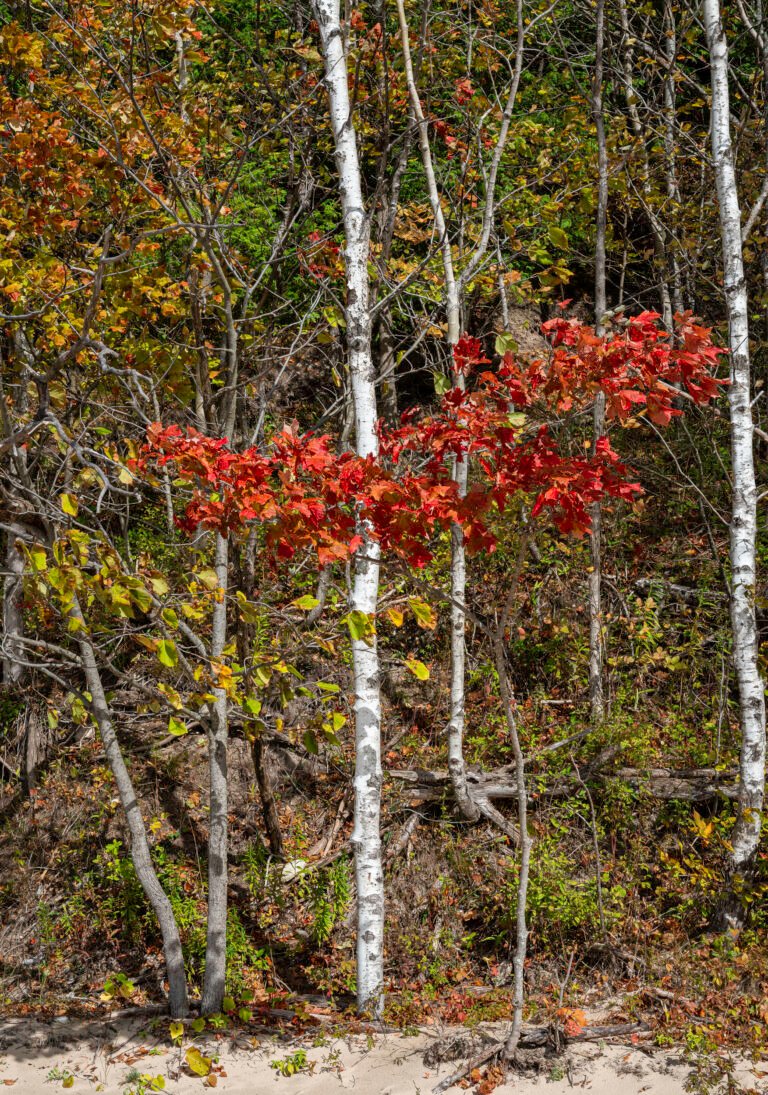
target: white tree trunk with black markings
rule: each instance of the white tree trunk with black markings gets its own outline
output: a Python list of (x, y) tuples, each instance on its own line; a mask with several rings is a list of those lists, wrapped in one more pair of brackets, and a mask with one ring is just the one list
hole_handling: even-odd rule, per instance
[[(370, 222), (364, 204), (360, 167), (348, 89), (348, 77), (338, 0), (313, 0), (312, 7), (319, 25), (325, 61), (325, 82), (328, 94), (345, 234), (346, 304), (346, 334), (355, 423), (356, 451), (362, 457), (378, 453), (375, 371), (371, 350), (370, 284), (368, 271)], [(354, 827), (351, 839), (355, 852), (358, 911), (357, 936), (357, 1009), (380, 1016), (383, 1005), (383, 952), (384, 896), (380, 833), (381, 770), (381, 718), (378, 653), (375, 632), (370, 641), (352, 640), (356, 750)], [(356, 553), (350, 608), (374, 618), (378, 604), (379, 546), (366, 538), (363, 547)]]
[[(598, 0), (596, 12), (596, 55), (592, 89), (592, 111), (596, 130), (598, 150), (598, 178), (595, 257), (595, 330), (598, 335), (604, 334), (605, 314), (607, 310), (606, 281), (606, 237), (608, 194), (608, 164), (603, 101), (603, 55), (605, 22), (604, 11), (604, 0)], [(598, 501), (591, 507), (590, 559), (591, 569), (589, 574), (588, 591), (590, 635), (589, 640), (589, 694), (591, 720), (597, 726), (605, 717), (602, 606), (602, 507)], [(593, 413), (593, 455), (596, 450), (597, 443), (605, 434), (605, 395), (600, 391), (595, 398)]]
[(758, 663), (758, 642), (755, 616), (757, 501), (754, 460), (747, 290), (743, 266), (741, 216), (730, 127), (728, 72), (728, 51), (718, 0), (703, 0), (703, 14), (711, 64), (712, 100), (711, 134), (722, 239), (725, 295), (728, 310), (731, 377), (729, 392), (731, 431), (733, 497), (730, 542), (733, 657), (738, 682), (741, 732), (740, 785), (737, 820), (731, 839), (732, 893), (722, 914), (725, 926), (737, 926), (743, 919), (743, 908), (736, 895), (748, 878), (759, 846), (765, 783), (765, 696)]

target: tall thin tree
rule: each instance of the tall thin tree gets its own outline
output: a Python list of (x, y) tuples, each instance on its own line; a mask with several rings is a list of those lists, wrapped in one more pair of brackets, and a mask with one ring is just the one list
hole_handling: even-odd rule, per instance
[(736, 823), (732, 834), (730, 859), (731, 885), (720, 911), (724, 927), (738, 927), (744, 920), (744, 907), (738, 894), (748, 882), (759, 844), (765, 788), (766, 717), (764, 687), (758, 664), (758, 639), (755, 613), (757, 498), (753, 444), (754, 432), (751, 398), (748, 299), (743, 260), (741, 214), (730, 120), (728, 47), (718, 0), (703, 0), (703, 14), (710, 59), (712, 95), (711, 139), (721, 226), (725, 294), (728, 314), (730, 358), (730, 380), (729, 393), (733, 497), (730, 529), (731, 607), (734, 664), (738, 684), (741, 734), (740, 783)]

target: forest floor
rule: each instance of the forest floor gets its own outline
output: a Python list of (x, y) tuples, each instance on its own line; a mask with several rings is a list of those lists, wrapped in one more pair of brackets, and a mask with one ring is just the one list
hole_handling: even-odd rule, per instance
[[(273, 1090), (279, 1095), (329, 1095), (351, 1089), (358, 1095), (425, 1095), (460, 1066), (462, 1061), (436, 1060), (435, 1045), (449, 1043), (453, 1034), (467, 1042), (464, 1028), (423, 1028), (375, 1034), (326, 1029), (318, 1035), (288, 1031), (255, 1034), (245, 1030), (204, 1035), (175, 1047), (169, 1040), (167, 1019), (131, 1013), (109, 1017), (81, 1019), (63, 1015), (51, 1018), (8, 1018), (0, 1021), (0, 1084), (26, 1092), (52, 1092), (62, 1087), (77, 1092), (102, 1092), (106, 1095), (143, 1095), (160, 1090), (180, 1095), (213, 1088), (235, 1095)], [(583, 1042), (570, 1045), (562, 1054), (537, 1057), (533, 1071), (510, 1073), (505, 1082), (494, 1068), (460, 1084), (487, 1095), (490, 1091), (559, 1095), (579, 1087), (596, 1095), (677, 1095), (686, 1092), (768, 1092), (768, 1070), (734, 1058), (694, 1060), (675, 1047), (657, 1047), (641, 1034), (618, 1044)], [(500, 1027), (489, 1025), (481, 1032), (489, 1037), (504, 1034)], [(189, 1062), (201, 1070), (211, 1069), (207, 1076), (194, 1075)], [(288, 1073), (291, 1062), (299, 1071)]]

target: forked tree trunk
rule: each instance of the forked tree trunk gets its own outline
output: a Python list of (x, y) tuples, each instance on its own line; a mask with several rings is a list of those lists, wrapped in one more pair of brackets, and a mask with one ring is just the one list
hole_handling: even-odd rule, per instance
[[(346, 305), (346, 328), (357, 454), (365, 456), (378, 454), (375, 372), (371, 350), (371, 319), (369, 301), (369, 219), (365, 209), (354, 125), (352, 119), (338, 0), (313, 0), (313, 8), (320, 30), (325, 62), (325, 82), (328, 93), (345, 235)], [(357, 1008), (379, 1017), (383, 1007), (383, 951), (384, 897), (380, 834), (381, 770), (381, 718), (378, 652), (375, 631), (370, 641), (352, 639), (356, 748), (354, 828), (351, 838), (355, 853), (358, 912), (357, 937)], [(360, 528), (364, 543), (355, 556), (350, 608), (374, 619), (378, 601), (380, 551), (377, 544), (368, 538), (365, 527)]]
[[(228, 878), (228, 698), (224, 688), (216, 688), (211, 721), (208, 732), (210, 800), (208, 854), (208, 911), (204, 986), (201, 1003), (201, 1014), (220, 1013), (225, 992)], [(226, 643), (227, 633), (228, 537), (216, 534), (215, 565), (219, 599), (214, 606), (211, 643), (211, 661), (220, 661)]]
[(756, 561), (755, 557), (757, 496), (754, 464), (747, 290), (743, 265), (740, 208), (730, 127), (727, 47), (718, 0), (703, 0), (703, 14), (711, 64), (712, 100), (711, 134), (722, 239), (725, 293), (728, 313), (731, 377), (729, 392), (731, 431), (733, 497), (730, 536), (731, 585), (731, 611), (734, 662), (738, 684), (741, 734), (740, 789), (736, 823), (731, 837), (730, 888), (720, 912), (723, 927), (738, 927), (744, 920), (744, 905), (738, 895), (748, 884), (759, 845), (765, 785), (765, 696), (758, 664), (758, 641), (755, 615)]
[(100, 733), (108, 763), (114, 777), (128, 824), (131, 840), (131, 856), (137, 877), (156, 916), (161, 930), (169, 987), (169, 1011), (172, 1018), (183, 1018), (189, 1011), (185, 969), (180, 937), (172, 906), (159, 881), (152, 861), (146, 830), (135, 790), (118, 742), (95, 656), (78, 600), (75, 598), (69, 615), (80, 623), (76, 634), (88, 689), (91, 694), (91, 708)]

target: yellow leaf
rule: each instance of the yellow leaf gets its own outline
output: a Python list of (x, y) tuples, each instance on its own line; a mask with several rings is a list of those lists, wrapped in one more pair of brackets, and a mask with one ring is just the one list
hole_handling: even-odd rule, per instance
[(435, 630), (437, 623), (437, 617), (433, 608), (424, 601), (417, 598), (409, 598), (409, 604), (416, 618), (418, 625), (424, 629)]
[(430, 676), (430, 672), (427, 666), (422, 662), (416, 659), (406, 659), (404, 663), (405, 665), (419, 680), (424, 681), (428, 680)]
[(185, 1058), (186, 1063), (191, 1072), (198, 1076), (205, 1077), (209, 1075), (211, 1070), (212, 1059), (204, 1056), (198, 1047), (192, 1046), (186, 1051)]
[(66, 493), (60, 495), (60, 501), (63, 512), (69, 516), (76, 517), (78, 512), (78, 501), (73, 495)]
[(388, 608), (386, 611), (388, 618), (395, 627), (401, 627), (404, 621), (404, 615), (402, 611), (394, 608)]

